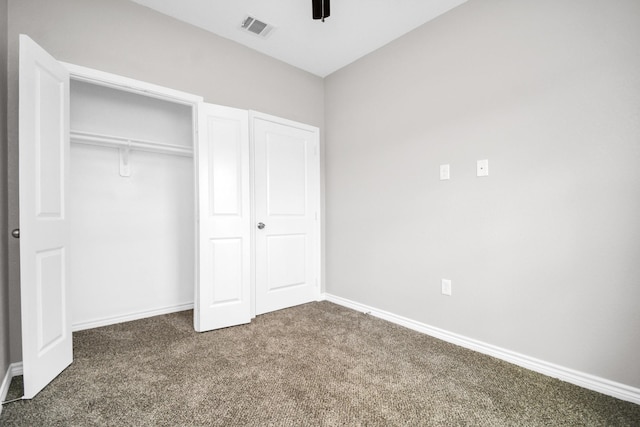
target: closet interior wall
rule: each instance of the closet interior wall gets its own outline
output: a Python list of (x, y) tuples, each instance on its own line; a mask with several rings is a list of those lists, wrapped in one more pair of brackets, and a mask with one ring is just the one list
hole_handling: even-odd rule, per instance
[(85, 82), (72, 80), (70, 98), (70, 126), (71, 134), (69, 215), (71, 243), (70, 294), (73, 329), (78, 330), (155, 314), (192, 308), (194, 299), (195, 241), (193, 134), (193, 107)]

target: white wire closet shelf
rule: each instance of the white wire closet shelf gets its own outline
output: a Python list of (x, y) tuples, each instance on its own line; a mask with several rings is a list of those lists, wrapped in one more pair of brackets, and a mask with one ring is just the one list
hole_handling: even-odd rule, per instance
[(128, 148), (132, 150), (137, 150), (149, 152), (189, 157), (193, 157), (193, 149), (190, 147), (164, 143), (153, 141), (109, 135), (83, 131), (70, 130), (70, 140), (75, 143), (108, 147), (121, 148)]

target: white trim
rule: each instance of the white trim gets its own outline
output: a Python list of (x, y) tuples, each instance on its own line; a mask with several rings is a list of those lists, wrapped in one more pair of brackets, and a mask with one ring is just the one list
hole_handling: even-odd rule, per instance
[(249, 115), (250, 123), (252, 123), (255, 119), (259, 119), (290, 127), (296, 128), (312, 132), (317, 134), (317, 141), (319, 141), (319, 128), (315, 126), (299, 122), (268, 114), (253, 110), (249, 110)]
[(250, 258), (250, 315), (253, 320), (257, 315), (256, 302), (256, 221), (255, 176), (255, 136), (254, 115), (258, 113), (249, 109), (249, 119), (248, 123), (249, 129), (249, 176), (250, 180), (249, 191), (251, 209), (250, 210)]
[[(22, 362), (17, 362), (9, 365), (2, 381), (0, 385), (0, 403), (5, 401), (13, 378), (23, 374), (23, 366)], [(3, 405), (0, 404), (0, 414), (2, 413), (2, 409)]]
[(155, 309), (120, 315), (84, 322), (72, 324), (72, 330), (73, 332), (100, 327), (151, 317), (193, 309), (195, 305), (192, 303), (177, 305)]
[(434, 337), (450, 343), (488, 355), (545, 375), (591, 390), (627, 401), (640, 404), (640, 389), (620, 383), (551, 363), (454, 333), (363, 304), (337, 296), (325, 293), (324, 299), (333, 303), (359, 311)]
[(203, 101), (203, 97), (138, 80), (94, 69), (64, 62), (58, 61), (61, 64), (69, 71), (71, 80), (87, 82), (96, 85), (103, 86), (166, 100), (183, 104), (196, 105)]
[[(6, 399), (11, 382), (12, 378), (13, 378), (11, 365), (9, 365), (1, 384), (0, 385), (0, 402), (4, 402)], [(2, 405), (0, 405), (0, 415), (2, 411)]]
[(23, 375), (23, 362), (17, 362), (10, 365), (11, 373), (12, 377), (20, 376)]

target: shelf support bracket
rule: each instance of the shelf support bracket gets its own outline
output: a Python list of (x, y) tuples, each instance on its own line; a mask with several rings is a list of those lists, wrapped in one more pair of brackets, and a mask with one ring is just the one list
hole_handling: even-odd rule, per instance
[(119, 148), (119, 173), (121, 177), (131, 177), (130, 154), (130, 146), (131, 142), (127, 140), (127, 146)]

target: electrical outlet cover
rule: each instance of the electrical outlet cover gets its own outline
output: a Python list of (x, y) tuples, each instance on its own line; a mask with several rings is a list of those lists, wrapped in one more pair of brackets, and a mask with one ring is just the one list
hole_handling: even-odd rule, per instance
[(488, 164), (488, 160), (486, 159), (484, 160), (478, 160), (477, 163), (477, 176), (487, 176), (489, 175)]

